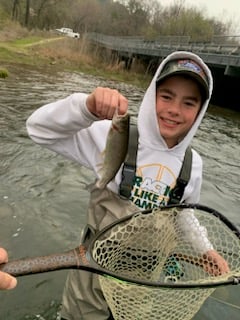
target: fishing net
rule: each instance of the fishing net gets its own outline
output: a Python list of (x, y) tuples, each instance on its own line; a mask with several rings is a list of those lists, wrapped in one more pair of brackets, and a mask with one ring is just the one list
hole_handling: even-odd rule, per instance
[[(110, 229), (94, 242), (92, 253), (93, 259), (103, 268), (119, 275), (129, 278), (130, 282), (121, 280), (108, 276), (99, 276), (100, 283), (106, 300), (111, 310), (115, 320), (138, 320), (157, 319), (186, 320), (191, 319), (205, 301), (213, 292), (218, 284), (223, 284), (231, 278), (240, 277), (240, 261), (239, 257), (240, 247), (239, 235), (221, 219), (217, 216), (199, 208), (180, 208), (174, 207), (165, 209), (155, 209), (147, 214), (137, 213), (128, 220), (124, 220)], [(226, 274), (221, 274), (216, 261), (206, 252), (212, 252), (213, 249), (227, 261), (230, 271)]]

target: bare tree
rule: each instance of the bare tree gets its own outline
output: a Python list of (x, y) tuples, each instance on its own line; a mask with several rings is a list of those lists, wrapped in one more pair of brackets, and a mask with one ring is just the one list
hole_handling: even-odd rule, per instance
[(12, 13), (12, 18), (13, 20), (17, 20), (19, 15), (20, 7), (20, 1), (18, 0), (13, 0)]
[(26, 0), (26, 4), (25, 19), (25, 26), (28, 26), (29, 24), (30, 9), (30, 0)]

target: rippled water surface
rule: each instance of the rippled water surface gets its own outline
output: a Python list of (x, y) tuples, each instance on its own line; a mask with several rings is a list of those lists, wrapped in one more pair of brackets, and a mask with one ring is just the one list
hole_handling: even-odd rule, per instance
[[(42, 255), (74, 248), (79, 242), (79, 237), (81, 229), (85, 222), (85, 215), (88, 199), (87, 185), (93, 180), (91, 172), (86, 169), (34, 144), (27, 135), (25, 125), (26, 119), (35, 109), (48, 102), (64, 97), (73, 92), (80, 91), (89, 92), (97, 86), (110, 86), (120, 89), (130, 100), (132, 111), (135, 115), (144, 92), (137, 88), (124, 84), (109, 81), (83, 74), (60, 72), (53, 72), (49, 69), (43, 70), (30, 69), (22, 66), (8, 66), (10, 77), (6, 79), (0, 79), (0, 221), (0, 245), (8, 249), (10, 258), (14, 259), (27, 256)], [(197, 149), (204, 159), (204, 179), (202, 192), (201, 203), (217, 209), (228, 217), (234, 223), (240, 227), (240, 162), (240, 114), (228, 110), (215, 107), (211, 107), (202, 124), (192, 145)], [(0, 320), (12, 320), (35, 319), (47, 320), (56, 319), (67, 271), (59, 271), (50, 273), (19, 278), (19, 285), (13, 292), (0, 292)], [(240, 320), (240, 286), (218, 288), (206, 302), (194, 319), (198, 320), (218, 320)]]

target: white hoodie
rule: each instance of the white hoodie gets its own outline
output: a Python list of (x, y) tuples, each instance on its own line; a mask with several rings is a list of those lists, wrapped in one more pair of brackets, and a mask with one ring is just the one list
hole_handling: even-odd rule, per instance
[[(190, 143), (200, 124), (207, 109), (209, 99), (205, 101), (195, 122), (185, 138), (174, 147), (169, 149), (166, 143), (159, 133), (156, 111), (156, 80), (158, 75), (166, 63), (173, 59), (189, 58), (195, 60), (203, 68), (209, 79), (209, 95), (211, 98), (212, 88), (212, 77), (208, 68), (205, 64), (199, 57), (192, 53), (179, 51), (172, 54), (162, 61), (151, 82), (146, 92), (140, 107), (138, 118), (139, 142), (137, 161), (136, 183), (133, 189), (131, 200), (140, 208), (144, 209), (167, 204), (169, 197), (169, 191), (174, 187), (181, 168), (186, 148)], [(64, 99), (45, 105), (34, 112), (27, 121), (27, 129), (30, 136), (35, 142), (44, 146), (56, 152), (93, 170), (97, 178), (99, 178), (99, 169), (103, 160), (102, 153), (104, 150), (107, 136), (111, 121), (107, 120), (100, 121), (87, 110), (86, 103), (87, 95), (82, 93), (75, 93)], [(193, 150), (193, 156), (191, 178), (185, 190), (182, 200), (189, 203), (195, 203), (199, 201), (202, 178), (202, 161), (197, 152)], [(121, 180), (121, 167), (116, 176), (108, 186), (113, 192), (118, 193), (119, 184)]]

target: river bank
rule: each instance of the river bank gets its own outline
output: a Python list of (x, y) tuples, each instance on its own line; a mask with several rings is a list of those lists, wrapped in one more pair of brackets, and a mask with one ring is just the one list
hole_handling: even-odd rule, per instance
[(125, 70), (122, 64), (111, 61), (106, 56), (104, 57), (100, 54), (97, 47), (93, 50), (89, 43), (83, 38), (79, 39), (70, 38), (59, 36), (53, 33), (48, 33), (44, 35), (30, 35), (9, 40), (2, 40), (0, 33), (0, 69), (6, 69), (7, 65), (12, 64), (27, 65), (42, 68), (43, 66), (55, 70), (79, 72), (97, 76), (112, 81), (119, 81), (135, 85), (141, 88), (146, 88), (150, 81), (151, 77), (145, 73), (141, 66), (136, 66), (130, 71)]

